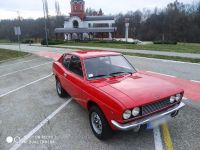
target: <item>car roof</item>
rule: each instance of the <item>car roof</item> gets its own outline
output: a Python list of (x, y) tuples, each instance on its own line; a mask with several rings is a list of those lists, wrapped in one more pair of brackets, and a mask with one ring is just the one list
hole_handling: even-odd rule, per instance
[(122, 55), (119, 53), (110, 51), (98, 50), (80, 50), (82, 51), (77, 51), (69, 53), (70, 54), (75, 55), (83, 59), (91, 58), (105, 56), (118, 55)]

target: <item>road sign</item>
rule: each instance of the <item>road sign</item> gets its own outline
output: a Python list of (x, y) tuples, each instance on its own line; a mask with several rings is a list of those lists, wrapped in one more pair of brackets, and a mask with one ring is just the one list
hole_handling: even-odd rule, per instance
[(19, 35), (17, 36), (21, 35), (21, 30), (19, 26), (15, 27), (14, 28), (15, 35)]

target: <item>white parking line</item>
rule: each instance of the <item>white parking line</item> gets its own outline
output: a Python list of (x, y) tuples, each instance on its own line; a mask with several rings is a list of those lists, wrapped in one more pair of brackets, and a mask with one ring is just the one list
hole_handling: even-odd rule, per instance
[(6, 65), (0, 66), (0, 69), (6, 67), (15, 65), (23, 63), (31, 62), (35, 60), (38, 60), (38, 57), (37, 59), (33, 59), (25, 61), (21, 61), (19, 62)]
[[(170, 77), (177, 78), (176, 76), (169, 75), (161, 73), (150, 71), (145, 71), (147, 72), (157, 74), (166, 76)], [(188, 80), (196, 83), (200, 83), (200, 81), (194, 80)]]
[(163, 150), (163, 145), (160, 131), (159, 127), (157, 127), (153, 129), (154, 137), (155, 150)]
[(156, 72), (150, 71), (145, 71), (147, 72), (157, 74), (166, 76), (176, 78), (175, 76), (164, 74)]
[(181, 98), (184, 100), (188, 100), (189, 99), (185, 97)]
[(200, 83), (200, 81), (192, 80), (190, 80), (190, 81), (198, 83)]
[(53, 74), (52, 73), (44, 77), (29, 83), (25, 85), (19, 87), (6, 93), (0, 95), (0, 99), (1, 98), (10, 94), (17, 91), (22, 89), (26, 87), (36, 83), (47, 78), (51, 77)]
[(32, 136), (40, 129), (50, 120), (58, 113), (66, 106), (72, 101), (71, 97), (68, 101), (63, 104), (58, 108), (51, 114), (45, 119), (41, 122), (32, 130), (26, 135), (17, 143), (13, 145), (10, 149), (11, 150), (17, 150), (24, 142), (25, 144), (27, 140)]
[(0, 78), (3, 77), (14, 74), (20, 72), (32, 69), (42, 66), (52, 63), (53, 62), (49, 62), (47, 63), (46, 63), (35, 66), (28, 68), (27, 68), (20, 70), (9, 73), (5, 74), (0, 76)]
[(196, 63), (184, 62), (180, 61), (168, 60), (161, 59), (155, 58), (149, 58), (145, 57), (133, 56), (127, 55), (125, 56), (131, 57), (135, 57), (143, 59), (153, 60), (165, 62), (177, 63), (184, 64), (196, 65), (200, 65), (200, 63)]

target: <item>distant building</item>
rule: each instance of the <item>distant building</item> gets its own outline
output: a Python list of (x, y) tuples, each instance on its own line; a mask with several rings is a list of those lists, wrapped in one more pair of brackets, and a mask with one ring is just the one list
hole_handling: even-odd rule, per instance
[(114, 32), (115, 32), (115, 27), (113, 27), (115, 23), (115, 20), (113, 16), (87, 16), (85, 12), (85, 1), (83, 0), (71, 0), (71, 11), (70, 16), (65, 19), (64, 24), (64, 28), (56, 28), (55, 31), (56, 34), (64, 34), (65, 41), (66, 40), (72, 40), (77, 39), (82, 40), (89, 39), (93, 39), (96, 37), (105, 37), (111, 40)]

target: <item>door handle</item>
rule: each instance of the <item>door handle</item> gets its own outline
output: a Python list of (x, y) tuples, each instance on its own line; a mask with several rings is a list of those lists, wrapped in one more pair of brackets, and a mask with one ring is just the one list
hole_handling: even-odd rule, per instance
[(64, 73), (64, 77), (67, 77), (67, 73)]

